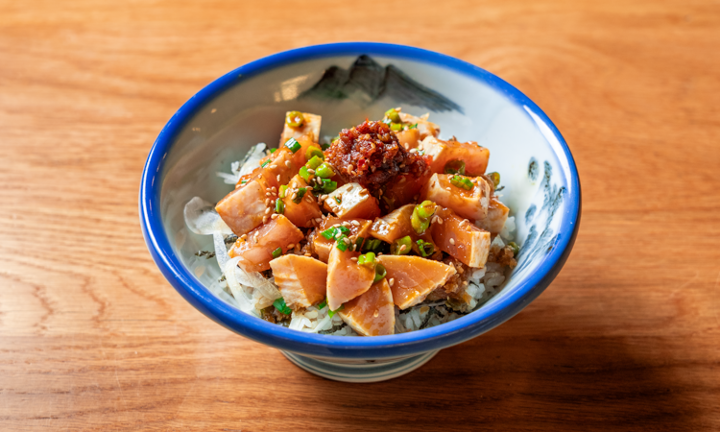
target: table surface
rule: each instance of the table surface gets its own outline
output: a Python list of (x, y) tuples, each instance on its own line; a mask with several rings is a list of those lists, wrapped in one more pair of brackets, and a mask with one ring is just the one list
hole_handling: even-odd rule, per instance
[[(357, 11), (341, 2), (182, 2), (0, 1), (0, 428), (4, 431), (50, 430), (196, 430), (200, 431), (359, 430), (720, 430), (720, 5), (715, 1), (505, 1), (501, 2), (419, 1), (404, 5), (379, 2)], [(203, 317), (170, 287), (150, 258), (138, 227), (137, 196), (143, 164), (156, 135), (179, 106), (207, 83), (235, 67), (274, 52), (323, 42), (369, 40), (415, 45), (459, 57), (503, 77), (539, 104), (565, 135), (581, 173), (584, 202), (580, 232), (568, 263), (548, 290), (512, 320), (479, 338), (442, 351), (422, 369), (390, 382), (361, 385), (337, 383), (312, 376), (291, 365), (279, 352), (236, 335)]]

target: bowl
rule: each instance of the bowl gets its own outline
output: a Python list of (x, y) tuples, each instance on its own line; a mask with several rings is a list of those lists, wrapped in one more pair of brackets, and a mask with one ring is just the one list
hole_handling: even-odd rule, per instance
[[(163, 128), (152, 147), (143, 172), (139, 196), (139, 210), (143, 234), (152, 257), (167, 280), (194, 307), (220, 325), (243, 336), (278, 349), (295, 364), (312, 373), (334, 380), (357, 382), (380, 381), (400, 376), (423, 365), (439, 350), (469, 340), (505, 322), (533, 301), (555, 278), (568, 257), (577, 234), (580, 219), (581, 195), (578, 173), (569, 149), (557, 128), (536, 104), (509, 83), (478, 67), (446, 55), (412, 47), (378, 43), (338, 43), (300, 48), (268, 56), (240, 67), (215, 80), (186, 102)], [(380, 118), (387, 107), (400, 106), (407, 112), (418, 114), (429, 112), (431, 120), (441, 126), (441, 137), (455, 136), (462, 141), (473, 140), (491, 150), (489, 171), (498, 171), (502, 177), (504, 199), (516, 221), (516, 241), (522, 247), (518, 263), (502, 290), (478, 310), (446, 324), (409, 333), (376, 337), (343, 337), (305, 333), (278, 326), (243, 313), (216, 297), (208, 288), (221, 274), (216, 262), (195, 256), (197, 250), (212, 249), (212, 237), (195, 235), (184, 226), (183, 205), (195, 195), (215, 203), (233, 188), (215, 174), (230, 171), (230, 163), (241, 158), (251, 146), (261, 141), (273, 146), (279, 140), (285, 111), (298, 110), (323, 115), (322, 135), (332, 135), (367, 118)]]

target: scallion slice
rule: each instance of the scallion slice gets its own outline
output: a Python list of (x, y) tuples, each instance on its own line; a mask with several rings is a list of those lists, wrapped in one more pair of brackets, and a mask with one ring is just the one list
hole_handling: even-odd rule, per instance
[(378, 263), (375, 267), (375, 275), (373, 283), (377, 282), (381, 280), (386, 277), (387, 273), (386, 269), (383, 265)]
[(296, 193), (296, 197), (292, 200), (295, 204), (300, 204), (305, 194), (307, 189), (305, 188), (299, 188)]
[(280, 312), (286, 315), (290, 315), (292, 314), (292, 310), (287, 306), (283, 297), (280, 297), (273, 302), (273, 306)]
[(454, 175), (450, 180), (451, 184), (452, 184), (457, 187), (467, 190), (472, 190), (474, 186), (471, 180), (466, 177), (465, 177), (458, 175)]
[(291, 138), (284, 143), (285, 147), (289, 149), (294, 153), (301, 149), (301, 145), (295, 138)]

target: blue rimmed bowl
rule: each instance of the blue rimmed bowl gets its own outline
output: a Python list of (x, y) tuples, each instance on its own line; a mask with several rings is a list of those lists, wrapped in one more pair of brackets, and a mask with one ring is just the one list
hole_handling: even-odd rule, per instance
[[(253, 61), (215, 80), (186, 102), (162, 129), (149, 154), (142, 177), (139, 198), (140, 223), (151, 255), (168, 281), (190, 303), (209, 318), (238, 334), (281, 350), (292, 362), (311, 372), (330, 379), (355, 382), (380, 381), (400, 376), (424, 364), (440, 349), (469, 340), (507, 321), (534, 300), (556, 278), (571, 250), (579, 227), (581, 200), (579, 177), (573, 158), (561, 134), (539, 107), (513, 86), (485, 70), (449, 56), (412, 47), (377, 43), (339, 43), (295, 49)], [(207, 287), (221, 275), (216, 263), (194, 256), (199, 249), (212, 250), (212, 238), (193, 234), (184, 226), (183, 205), (195, 195), (215, 203), (232, 189), (215, 172), (229, 172), (231, 163), (241, 158), (250, 147), (259, 142), (277, 144), (286, 110), (318, 113), (323, 117), (321, 134), (332, 135), (367, 118), (380, 118), (387, 107), (402, 106), (404, 111), (417, 114), (429, 112), (433, 121), (441, 126), (441, 136), (476, 141), (491, 150), (489, 171), (502, 173), (503, 201), (509, 206), (517, 224), (516, 240), (522, 247), (518, 265), (501, 291), (477, 311), (449, 323), (410, 333), (370, 338), (326, 336), (295, 331), (246, 315), (213, 295)]]

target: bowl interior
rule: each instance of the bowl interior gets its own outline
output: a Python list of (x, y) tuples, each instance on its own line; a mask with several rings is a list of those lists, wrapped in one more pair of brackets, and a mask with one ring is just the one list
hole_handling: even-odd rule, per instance
[(200, 283), (207, 287), (221, 275), (216, 262), (195, 256), (197, 250), (212, 250), (212, 237), (192, 234), (186, 227), (183, 218), (183, 206), (196, 195), (214, 204), (233, 189), (215, 174), (230, 171), (230, 163), (242, 158), (250, 147), (259, 142), (277, 146), (286, 110), (298, 110), (322, 115), (322, 136), (335, 136), (341, 128), (350, 127), (368, 118), (377, 120), (389, 107), (402, 106), (404, 112), (419, 115), (430, 112), (430, 120), (441, 126), (441, 139), (455, 135), (461, 141), (473, 140), (488, 148), (491, 154), (489, 170), (501, 173), (502, 201), (509, 206), (516, 222), (515, 240), (522, 248), (518, 266), (502, 291), (484, 307), (513, 294), (521, 282), (545, 265), (551, 252), (562, 238), (572, 235), (567, 230), (567, 219), (578, 209), (567, 198), (572, 162), (566, 158), (559, 134), (534, 104), (503, 81), (479, 68), (471, 74), (448, 65), (407, 55), (349, 50), (341, 55), (331, 54), (272, 62), (255, 68), (251, 73), (224, 76), (213, 95), (195, 106), (188, 120), (183, 122), (164, 158), (161, 180), (160, 212), (164, 229), (175, 254)]

